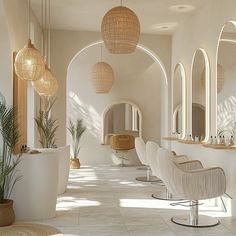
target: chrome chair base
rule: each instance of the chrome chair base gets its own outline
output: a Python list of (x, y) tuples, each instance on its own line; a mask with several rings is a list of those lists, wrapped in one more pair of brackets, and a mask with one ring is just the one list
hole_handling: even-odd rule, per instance
[(152, 194), (152, 197), (159, 200), (172, 201), (179, 201), (184, 200), (178, 197), (176, 197), (171, 194), (165, 193), (166, 192), (162, 192), (160, 193), (156, 193)]
[(135, 169), (139, 170), (147, 170), (147, 167), (145, 166), (140, 166)]
[(217, 225), (221, 223), (220, 222), (219, 220), (212, 217), (207, 216), (203, 215), (199, 215), (196, 221), (192, 221), (191, 223), (191, 219), (189, 214), (187, 214), (185, 215), (173, 217), (171, 219), (172, 222), (179, 225), (190, 227), (194, 227), (198, 228), (205, 227), (212, 227)]
[(143, 176), (141, 177), (137, 177), (136, 179), (137, 181), (146, 182), (159, 182), (162, 180), (160, 179), (155, 176)]

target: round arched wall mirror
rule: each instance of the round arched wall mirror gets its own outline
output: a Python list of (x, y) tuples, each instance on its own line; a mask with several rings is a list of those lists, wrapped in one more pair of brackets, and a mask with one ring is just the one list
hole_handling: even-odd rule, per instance
[(198, 49), (195, 53), (193, 58), (192, 71), (192, 137), (196, 140), (206, 141), (209, 137), (208, 125), (207, 122), (209, 118), (208, 114), (209, 110), (208, 106), (209, 104), (209, 96), (208, 92), (209, 86), (209, 63), (207, 55), (204, 49)]
[(172, 132), (182, 138), (184, 138), (185, 134), (185, 71), (183, 65), (180, 63), (178, 63), (175, 68), (174, 72), (173, 83), (173, 127)]
[(217, 131), (218, 135), (231, 136), (235, 134), (236, 128), (235, 123), (236, 125), (236, 77), (235, 79), (236, 71), (236, 21), (230, 21), (225, 24), (220, 35), (219, 39), (217, 59)]
[(103, 113), (103, 134), (102, 138), (104, 144), (109, 144), (110, 137), (115, 134), (127, 134), (131, 135), (135, 137), (141, 136), (142, 124), (142, 115), (140, 109), (134, 104), (133, 103), (124, 101), (125, 102), (120, 102), (112, 104), (107, 107)]

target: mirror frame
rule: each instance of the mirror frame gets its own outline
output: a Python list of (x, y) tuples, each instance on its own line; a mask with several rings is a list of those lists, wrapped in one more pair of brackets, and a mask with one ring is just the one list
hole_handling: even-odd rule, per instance
[(114, 102), (106, 106), (107, 107), (103, 110), (101, 118), (101, 144), (104, 145), (105, 143), (105, 119), (106, 115), (111, 108), (116, 105), (124, 104), (128, 104), (135, 107), (135, 108), (138, 112), (139, 118), (139, 137), (143, 138), (142, 137), (142, 113), (139, 107), (134, 103), (130, 101), (122, 100), (124, 101)]
[[(215, 115), (214, 124), (213, 128), (214, 136), (217, 135), (218, 125), (217, 121), (218, 115), (217, 109), (218, 105), (217, 90), (218, 83), (217, 79), (218, 73), (218, 59), (219, 49), (220, 41), (226, 41), (225, 39), (221, 40), (222, 34), (226, 25), (230, 23), (235, 27), (235, 32), (236, 30), (236, 20), (228, 20), (230, 21), (226, 21), (224, 25), (221, 28), (218, 39), (216, 52), (216, 56), (215, 71), (216, 71), (215, 78), (214, 77), (215, 81), (214, 92), (216, 97), (215, 102)], [(230, 42), (235, 43), (236, 43), (236, 39), (234, 42), (233, 40)]]
[(183, 139), (186, 137), (186, 76), (185, 69), (182, 63), (180, 62), (176, 64), (173, 74), (172, 79), (172, 85), (174, 85), (175, 75), (175, 73), (178, 67), (180, 68), (181, 77), (182, 87), (182, 104), (180, 104), (179, 103), (175, 109), (174, 106), (174, 86), (172, 86), (172, 109), (171, 107), (172, 113), (172, 132), (176, 132), (176, 124), (175, 120), (176, 116), (176, 109), (182, 105), (182, 133), (180, 138)]
[(208, 141), (210, 137), (210, 69), (209, 58), (207, 53), (205, 49), (201, 48), (198, 48), (194, 53), (192, 58), (191, 69), (190, 96), (190, 110), (189, 108), (190, 114), (190, 121), (189, 119), (190, 127), (190, 133), (192, 136), (192, 113), (193, 95), (192, 91), (193, 71), (194, 63), (196, 55), (196, 54), (199, 50), (202, 54), (204, 59), (205, 67), (205, 137), (203, 141), (204, 142), (208, 142)]

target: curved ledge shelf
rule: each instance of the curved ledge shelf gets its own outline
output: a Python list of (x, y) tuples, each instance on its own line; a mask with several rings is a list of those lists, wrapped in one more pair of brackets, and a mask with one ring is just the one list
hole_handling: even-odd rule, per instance
[(178, 142), (186, 144), (201, 144), (203, 143), (199, 141), (197, 142), (198, 141), (189, 140), (179, 140)]
[(175, 137), (162, 137), (163, 140), (172, 141), (178, 141), (179, 139)]
[(216, 149), (221, 150), (236, 150), (236, 147), (234, 146), (228, 146), (220, 144), (204, 144), (201, 146), (208, 148)]

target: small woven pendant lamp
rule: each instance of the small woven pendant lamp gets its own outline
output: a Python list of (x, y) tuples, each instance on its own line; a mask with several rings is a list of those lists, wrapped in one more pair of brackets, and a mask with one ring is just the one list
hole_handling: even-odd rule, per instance
[(114, 74), (112, 68), (108, 63), (102, 61), (97, 63), (92, 67), (91, 79), (92, 77), (92, 84), (95, 92), (98, 93), (109, 93), (112, 87), (114, 79)]

